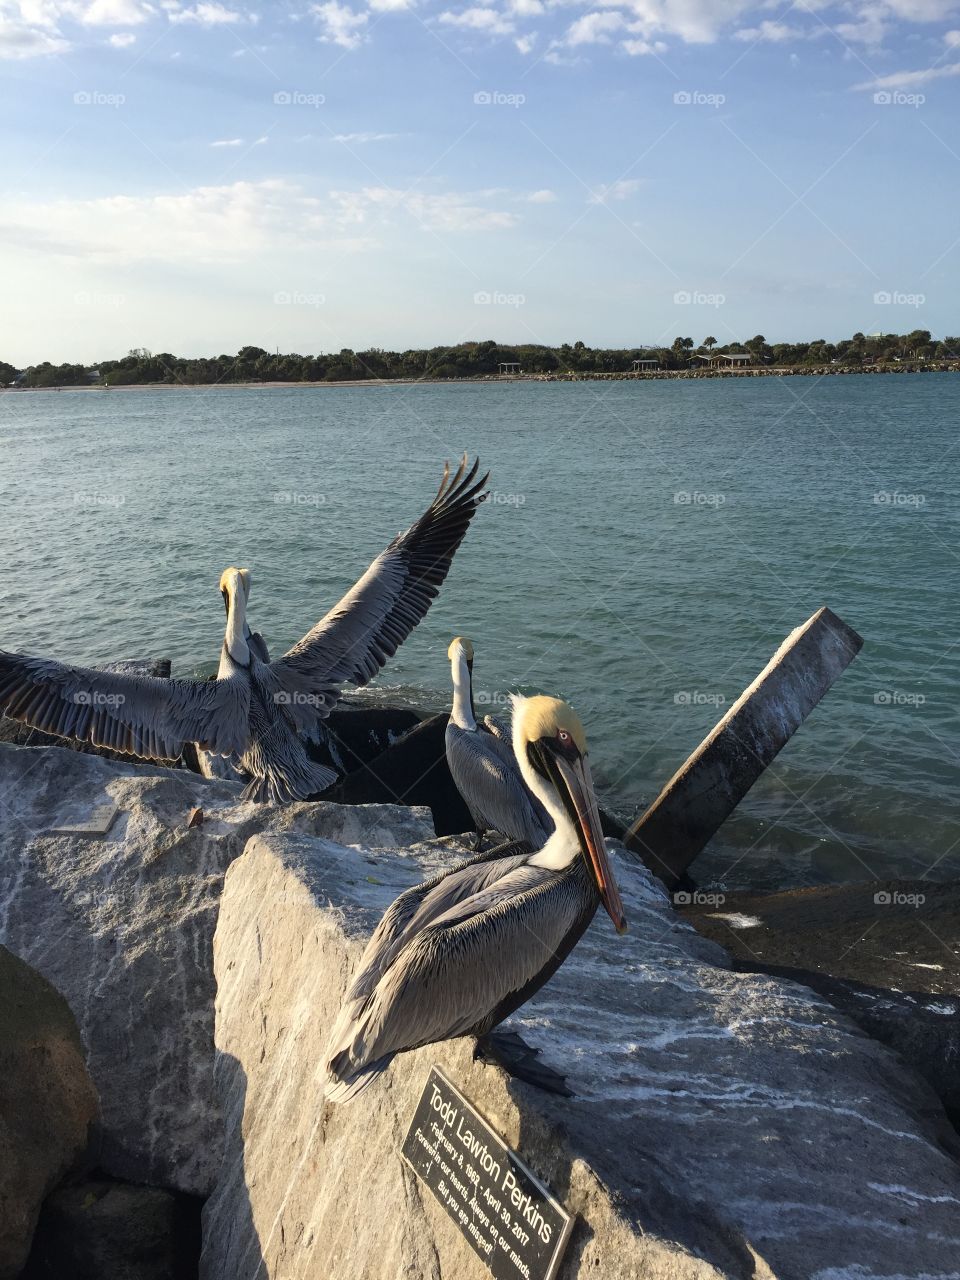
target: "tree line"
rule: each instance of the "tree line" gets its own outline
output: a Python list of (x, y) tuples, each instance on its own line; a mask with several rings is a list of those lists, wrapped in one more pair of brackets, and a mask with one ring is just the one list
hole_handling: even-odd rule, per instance
[(496, 375), (501, 363), (519, 364), (524, 374), (578, 374), (630, 372), (636, 359), (656, 359), (661, 369), (686, 369), (699, 355), (748, 353), (755, 364), (786, 367), (818, 366), (833, 363), (856, 367), (893, 362), (953, 361), (960, 359), (960, 337), (933, 338), (928, 330), (916, 330), (904, 335), (859, 333), (834, 343), (821, 338), (810, 342), (769, 344), (762, 334), (745, 341), (722, 344), (709, 335), (698, 346), (691, 337), (677, 337), (670, 346), (641, 346), (626, 348), (592, 348), (579, 341), (554, 347), (535, 344), (507, 345), (490, 340), (396, 352), (375, 348), (357, 352), (347, 348), (335, 353), (312, 355), (273, 352), (247, 345), (234, 355), (192, 358), (134, 348), (118, 360), (105, 360), (94, 366), (45, 362), (21, 370), (0, 360), (0, 385), (29, 387), (118, 386), (153, 383), (203, 385), (225, 382), (332, 382), (402, 378), (456, 379)]

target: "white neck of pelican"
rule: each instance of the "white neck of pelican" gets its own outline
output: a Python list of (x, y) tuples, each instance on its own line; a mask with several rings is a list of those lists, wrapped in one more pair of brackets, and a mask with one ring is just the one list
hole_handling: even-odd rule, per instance
[(472, 706), (472, 686), (470, 669), (462, 649), (458, 645), (451, 660), (451, 668), (453, 684), (453, 703), (451, 717), (454, 724), (465, 730), (476, 731), (477, 726)]
[(513, 750), (524, 781), (541, 802), (554, 822), (554, 830), (544, 845), (528, 859), (529, 864), (557, 871), (568, 868), (581, 852), (579, 838), (575, 827), (554, 786), (532, 767), (527, 750), (527, 740), (523, 730), (522, 700), (516, 697), (513, 704), (512, 731)]
[(249, 633), (246, 623), (246, 596), (245, 589), (239, 574), (232, 574), (226, 584), (228, 595), (228, 609), (224, 643), (224, 649), (235, 663), (242, 666), (249, 665), (250, 653), (246, 638)]

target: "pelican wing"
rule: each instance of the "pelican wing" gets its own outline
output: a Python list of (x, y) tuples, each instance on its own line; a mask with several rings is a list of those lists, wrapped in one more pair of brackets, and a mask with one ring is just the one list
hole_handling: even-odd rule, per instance
[(561, 874), (521, 861), (475, 894), (449, 907), (420, 930), (408, 930), (408, 937), (363, 1004), (329, 1047), (328, 1066), (332, 1077), (326, 1096), (343, 1102), (364, 1087), (395, 1054), (441, 1040), (489, 1029), (536, 991), (558, 967), (592, 918), (598, 903), (578, 860), (573, 869)]
[(301, 701), (292, 698), (287, 710), (303, 724), (327, 715), (337, 699), (339, 685), (345, 682), (363, 686), (376, 674), (426, 614), (449, 570), (450, 564), (484, 495), (485, 476), (477, 480), (478, 460), (468, 471), (465, 457), (452, 478), (447, 466), (438, 493), (426, 512), (379, 555), (356, 584), (309, 633), (271, 666), (271, 676), (279, 691), (312, 695)]
[(160, 760), (177, 760), (187, 742), (195, 742), (219, 755), (244, 750), (247, 736), (247, 691), (244, 682), (233, 679), (199, 682), (112, 673), (64, 664), (54, 660), (0, 651), (0, 711), (38, 730), (145, 758)]
[(447, 760), (455, 783), (474, 816), (484, 827), (501, 832), (511, 838), (525, 841), (533, 848), (542, 848), (552, 824), (544, 820), (519, 771), (511, 743), (484, 731), (463, 730), (451, 723), (446, 732)]

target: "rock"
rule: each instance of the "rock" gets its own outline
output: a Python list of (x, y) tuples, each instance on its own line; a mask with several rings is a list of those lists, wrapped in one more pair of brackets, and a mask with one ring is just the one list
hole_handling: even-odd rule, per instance
[(861, 649), (863, 639), (827, 607), (822, 607), (785, 639), (771, 659), (623, 837), (625, 844), (670, 888), (676, 888), (699, 853)]
[(200, 1246), (200, 1203), (192, 1198), (158, 1189), (100, 1180), (90, 1180), (56, 1190), (44, 1203), (31, 1256), (21, 1280), (189, 1280), (196, 1277)]
[(698, 903), (696, 893), (684, 895), (692, 904), (681, 909), (700, 932), (726, 946), (740, 970), (779, 974), (811, 987), (876, 1038), (896, 1050), (936, 1091), (956, 1127), (960, 1128), (960, 928), (960, 886), (919, 880), (860, 883), (795, 890), (766, 895), (748, 894), (724, 895), (723, 903)]
[(418, 805), (430, 807), (437, 835), (446, 835), (473, 830), (473, 820), (453, 780), (446, 762), (444, 737), (448, 718), (446, 713), (430, 717), (406, 733), (381, 754), (341, 780), (325, 793), (325, 798), (345, 804), (386, 803)]
[(420, 716), (411, 709), (385, 706), (347, 708), (340, 704), (321, 725), (314, 739), (308, 739), (307, 751), (311, 758), (334, 769), (342, 776), (353, 772), (373, 760), (409, 731), (420, 723)]
[(489, 1274), (436, 1202), (398, 1155), (431, 1065), (437, 1064), (578, 1219), (559, 1278), (678, 1280), (947, 1275), (956, 1271), (960, 1170), (940, 1144), (953, 1134), (929, 1088), (884, 1048), (802, 985), (730, 970), (725, 953), (678, 919), (653, 876), (614, 854), (632, 932), (619, 939), (602, 911), (556, 976), (509, 1023), (542, 1052), (545, 1064), (566, 1073), (576, 1097), (556, 1098), (473, 1060), (473, 1041), (462, 1039), (401, 1056), (366, 1093), (340, 1108), (322, 1102), (322, 1056), (330, 1025), (369, 931), (396, 893), (450, 860), (449, 842), (437, 841), (397, 854), (345, 850), (326, 840), (268, 835), (254, 837), (227, 875), (216, 936), (218, 1082), (228, 1123), (222, 1176), (204, 1211), (203, 1280), (320, 1280), (347, 1275), (362, 1280), (481, 1280)]
[[(209, 1192), (220, 1157), (222, 1126), (213, 1086), (213, 1004), (212, 941), (224, 871), (254, 832), (298, 830), (354, 843), (390, 848), (433, 834), (428, 814), (386, 806), (347, 809), (323, 802), (278, 808), (239, 802), (236, 784), (207, 781), (187, 771), (119, 763), (56, 748), (26, 749), (0, 745), (0, 795), (4, 808), (0, 837), (0, 941), (39, 970), (64, 994), (80, 1026), (91, 1072), (103, 1102), (103, 1170), (116, 1177), (201, 1194)], [(105, 837), (50, 836), (48, 829), (79, 822), (105, 801), (122, 810)], [(188, 828), (185, 816), (198, 805), (205, 813), (203, 826)]]
[[(10, 743), (23, 746), (57, 746), (81, 753), (99, 755), (107, 759), (130, 762), (132, 757), (84, 742), (41, 732), (8, 717), (0, 714), (0, 743)], [(171, 663), (169, 659), (129, 659), (93, 666), (94, 670), (125, 674), (144, 675), (169, 679), (171, 674)]]
[(83, 1161), (92, 1143), (98, 1108), (97, 1094), (87, 1070), (77, 1025), (66, 1001), (39, 973), (0, 945), (0, 1280), (14, 1280), (25, 1262), (43, 1198), (64, 1175)]

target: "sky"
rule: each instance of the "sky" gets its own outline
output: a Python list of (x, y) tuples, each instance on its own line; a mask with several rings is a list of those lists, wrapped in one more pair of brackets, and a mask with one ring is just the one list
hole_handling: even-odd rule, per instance
[(960, 334), (960, 0), (809, 0), (794, 4), (735, 0), (347, 0), (253, 5), (171, 0), (0, 0), (0, 132), (4, 157), (0, 211), (0, 358), (20, 367), (42, 360), (96, 362), (139, 347), (193, 356), (233, 352), (246, 344), (307, 354), (377, 346), (393, 349), (477, 340), (631, 346), (713, 336), (722, 343), (763, 333), (770, 342), (928, 329), (937, 337)]

